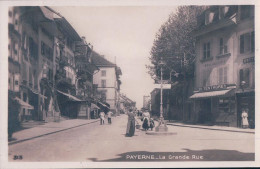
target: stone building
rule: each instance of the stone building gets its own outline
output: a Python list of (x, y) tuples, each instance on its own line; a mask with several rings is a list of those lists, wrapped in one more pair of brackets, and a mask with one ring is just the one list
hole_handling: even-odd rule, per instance
[(236, 6), (212, 6), (205, 10), (198, 18), (198, 24), (197, 29), (192, 32), (196, 39), (195, 87), (194, 94), (189, 98), (193, 100), (193, 111), (192, 116), (195, 122), (240, 127), (241, 123), (241, 114), (242, 108), (249, 108), (249, 116), (250, 126), (254, 128), (255, 112), (255, 63), (254, 65), (255, 52), (254, 43), (255, 45), (254, 30), (254, 6), (246, 6), (248, 5)]
[(121, 82), (119, 78), (121, 74), (122, 75), (121, 69), (115, 64), (109, 61), (102, 56), (97, 53), (93, 51), (92, 58), (93, 63), (99, 68), (99, 72), (97, 72), (94, 76), (94, 81), (93, 83), (97, 85), (97, 89), (98, 93), (100, 96), (101, 101), (104, 102), (108, 103), (110, 106), (111, 111), (112, 111), (118, 115), (120, 114), (120, 86)]

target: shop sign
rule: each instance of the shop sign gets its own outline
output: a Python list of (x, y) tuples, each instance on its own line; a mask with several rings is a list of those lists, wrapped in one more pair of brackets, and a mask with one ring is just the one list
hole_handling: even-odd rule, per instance
[(165, 89), (171, 89), (171, 84), (161, 84), (163, 85), (159, 84), (155, 84), (155, 88), (159, 88), (160, 90), (160, 88)]
[(245, 64), (248, 63), (255, 62), (255, 58), (254, 57), (250, 57), (250, 58), (243, 59), (243, 63)]
[(203, 66), (208, 67), (215, 67), (220, 65), (224, 65), (226, 62), (226, 60), (220, 60), (215, 62), (209, 63), (207, 63)]
[(222, 89), (226, 89), (227, 88), (227, 84), (223, 84), (219, 85), (215, 85), (211, 86), (200, 87), (199, 90), (200, 92), (204, 91), (202, 92), (209, 91), (218, 90)]

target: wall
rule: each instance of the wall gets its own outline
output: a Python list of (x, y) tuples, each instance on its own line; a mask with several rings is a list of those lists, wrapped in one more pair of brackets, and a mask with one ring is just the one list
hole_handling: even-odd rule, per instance
[[(215, 33), (208, 34), (201, 36), (199, 40), (196, 44), (196, 53), (198, 57), (196, 59), (196, 83), (195, 88), (206, 86), (210, 86), (220, 84), (218, 80), (219, 78), (218, 68), (228, 67), (227, 74), (227, 84), (233, 84), (237, 81), (233, 78), (233, 67), (234, 53), (233, 46), (234, 48), (235, 33), (232, 33), (232, 28), (227, 28), (229, 29), (224, 29), (213, 32)], [(218, 58), (215, 56), (219, 56), (219, 37), (223, 37), (227, 39), (228, 50), (230, 54), (230, 56), (225, 56), (222, 58)], [(212, 60), (204, 61), (202, 61), (203, 53), (203, 43), (208, 41), (210, 42), (211, 50), (210, 49)], [(205, 77), (206, 73), (211, 73), (207, 75), (209, 78), (208, 82), (206, 82), (206, 85), (203, 85), (204, 75)]]
[[(93, 79), (93, 84), (98, 84), (98, 91), (102, 91), (106, 90), (106, 101), (109, 105), (110, 103), (110, 108), (116, 110), (116, 94), (117, 96), (116, 89), (116, 76), (115, 67), (99, 67), (100, 71), (98, 73), (94, 74)], [(102, 80), (106, 80), (106, 87), (104, 88), (102, 88), (101, 83)], [(106, 76), (102, 76), (102, 70), (105, 70), (106, 72)]]

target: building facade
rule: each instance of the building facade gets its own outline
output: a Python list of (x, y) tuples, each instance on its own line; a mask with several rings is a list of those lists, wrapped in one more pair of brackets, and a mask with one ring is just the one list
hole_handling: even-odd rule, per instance
[(93, 83), (97, 85), (97, 90), (100, 100), (109, 104), (110, 106), (110, 110), (117, 114), (118, 116), (120, 113), (120, 86), (121, 82), (119, 79), (120, 75), (122, 75), (121, 69), (114, 64), (105, 59), (104, 57), (93, 51), (92, 60), (95, 65), (99, 68), (99, 72), (95, 73), (93, 78), (94, 82)]
[[(9, 70), (9, 96), (20, 104), (19, 117), (20, 121), (34, 120), (49, 121), (54, 121), (62, 116), (77, 118), (80, 112), (85, 111), (86, 117), (90, 110), (81, 107), (91, 108), (91, 98), (93, 95), (93, 72), (98, 69), (92, 64), (91, 57), (92, 48), (86, 43), (85, 39), (81, 38), (76, 31), (64, 17), (49, 7), (17, 7), (9, 7), (9, 22), (8, 26), (9, 30), (8, 56)], [(84, 71), (86, 76), (82, 75)]]
[(254, 106), (255, 101), (254, 92), (255, 87), (254, 82), (255, 76), (254, 69), (255, 71), (254, 60), (255, 56), (254, 47), (254, 6), (211, 6), (202, 13), (198, 18), (198, 28), (192, 32), (196, 39), (196, 52), (195, 75), (195, 89), (194, 93), (190, 98), (193, 102), (193, 112), (191, 116), (195, 122), (240, 127), (241, 123), (241, 118), (242, 108), (249, 108), (249, 120), (253, 128), (254, 126), (255, 115)]

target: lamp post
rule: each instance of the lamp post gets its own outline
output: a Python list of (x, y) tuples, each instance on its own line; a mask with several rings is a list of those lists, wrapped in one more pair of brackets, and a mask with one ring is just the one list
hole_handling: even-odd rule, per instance
[(163, 113), (163, 75), (162, 66), (165, 64), (162, 62), (162, 58), (159, 64), (160, 66), (160, 72), (161, 76), (160, 83), (161, 81), (160, 96), (160, 114), (159, 123), (157, 127), (155, 129), (156, 132), (159, 132), (164, 131), (162, 132), (168, 131), (168, 126), (167, 128), (166, 124), (164, 120)]

